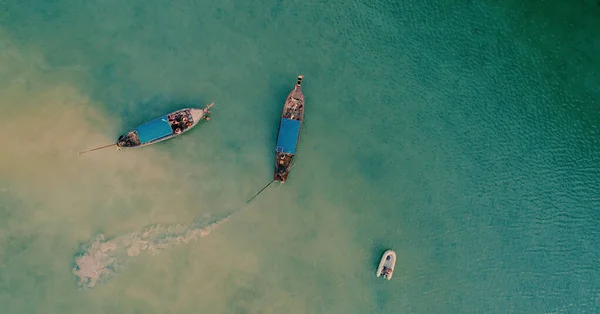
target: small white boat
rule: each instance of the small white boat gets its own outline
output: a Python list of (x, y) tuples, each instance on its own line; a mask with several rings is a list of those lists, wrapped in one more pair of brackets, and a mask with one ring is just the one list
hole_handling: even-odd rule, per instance
[(391, 250), (387, 250), (383, 255), (380, 261), (377, 271), (377, 277), (381, 276), (389, 280), (392, 278), (393, 273), (396, 261), (396, 256), (395, 252)]

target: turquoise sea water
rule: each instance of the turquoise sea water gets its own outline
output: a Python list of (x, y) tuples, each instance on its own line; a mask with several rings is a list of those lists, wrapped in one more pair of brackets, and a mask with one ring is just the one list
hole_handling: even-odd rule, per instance
[[(600, 306), (600, 267), (598, 263), (600, 160), (600, 74), (599, 7), (595, 2), (523, 1), (212, 1), (44, 1), (22, 2), (0, 0), (0, 299), (3, 313), (595, 313)], [(78, 156), (76, 152), (109, 143), (125, 130), (188, 104), (199, 106), (215, 101), (211, 121), (176, 139), (142, 149), (117, 152), (111, 149)], [(297, 163), (286, 185), (271, 187), (247, 206), (244, 202), (270, 180), (277, 125), (283, 102), (299, 74), (305, 75), (306, 114)], [(73, 268), (75, 259), (98, 233), (120, 245), (148, 229), (166, 247), (158, 253), (117, 254), (114, 274), (91, 289), (80, 289)], [(212, 220), (233, 214), (210, 234), (187, 241), (171, 229), (200, 230), (187, 225), (199, 219)], [(390, 247), (399, 254), (392, 281), (375, 279), (375, 268), (382, 252)], [(160, 223), (168, 228), (144, 229)]]

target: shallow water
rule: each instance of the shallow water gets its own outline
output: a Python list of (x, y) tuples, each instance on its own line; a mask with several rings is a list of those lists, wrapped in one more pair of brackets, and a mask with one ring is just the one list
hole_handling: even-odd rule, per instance
[[(0, 302), (7, 313), (201, 313), (588, 313), (600, 308), (600, 273), (596, 246), (600, 217), (597, 213), (600, 164), (599, 114), (600, 48), (596, 34), (600, 9), (591, 3), (581, 5), (553, 3), (538, 6), (513, 2), (352, 2), (264, 1), (260, 3), (211, 1), (176, 3), (129, 1), (64, 2), (0, 3), (0, 53)], [(188, 104), (199, 106), (215, 101), (212, 120), (178, 138), (138, 150), (104, 150), (80, 156), (76, 152), (113, 142), (118, 135), (140, 123)], [(270, 180), (274, 145), (282, 105), (298, 74), (305, 74), (306, 117), (296, 165), (286, 185), (272, 186), (247, 206), (246, 200)], [(115, 244), (105, 260), (111, 273), (89, 289), (80, 289), (76, 263), (96, 243)], [(380, 255), (390, 247), (399, 257), (392, 281), (377, 280), (374, 274)], [(207, 236), (204, 223), (230, 217)], [(144, 243), (139, 252), (126, 250)]]

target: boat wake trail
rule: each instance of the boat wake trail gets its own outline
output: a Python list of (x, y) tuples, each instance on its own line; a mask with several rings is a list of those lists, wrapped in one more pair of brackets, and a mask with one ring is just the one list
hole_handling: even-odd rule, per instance
[(141, 231), (106, 239), (103, 234), (99, 234), (89, 242), (83, 245), (80, 252), (75, 256), (73, 272), (79, 279), (79, 287), (84, 288), (93, 288), (98, 283), (108, 280), (124, 264), (128, 257), (136, 256), (145, 251), (153, 255), (157, 254), (162, 250), (186, 243), (208, 235), (222, 224), (228, 221), (232, 214), (218, 219), (203, 219), (188, 225), (182, 225), (178, 224), (165, 226), (159, 224), (147, 227)]

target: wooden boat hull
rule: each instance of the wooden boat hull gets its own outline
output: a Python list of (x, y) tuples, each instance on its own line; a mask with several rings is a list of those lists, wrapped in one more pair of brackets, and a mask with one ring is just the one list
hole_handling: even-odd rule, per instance
[(273, 180), (280, 182), (285, 182), (293, 165), (294, 159), (299, 142), (304, 114), (304, 97), (301, 85), (303, 79), (303, 75), (300, 75), (294, 88), (287, 96), (282, 113), (278, 131), (278, 135), (275, 156), (275, 160)]
[[(170, 139), (186, 133), (196, 126), (202, 119), (207, 119), (208, 111), (214, 104), (214, 102), (203, 109), (195, 108), (186, 108), (175, 111), (145, 123), (126, 133), (120, 136), (116, 144), (118, 148), (130, 148), (143, 147)], [(177, 121), (175, 117), (181, 118), (185, 117), (185, 119)], [(185, 125), (188, 121), (191, 123)]]
[[(392, 277), (396, 261), (396, 254), (395, 252), (391, 250), (387, 250), (383, 255), (378, 266), (376, 276), (378, 277), (382, 276), (387, 279), (390, 280)], [(384, 267), (391, 270), (390, 274), (385, 274), (383, 273)]]

